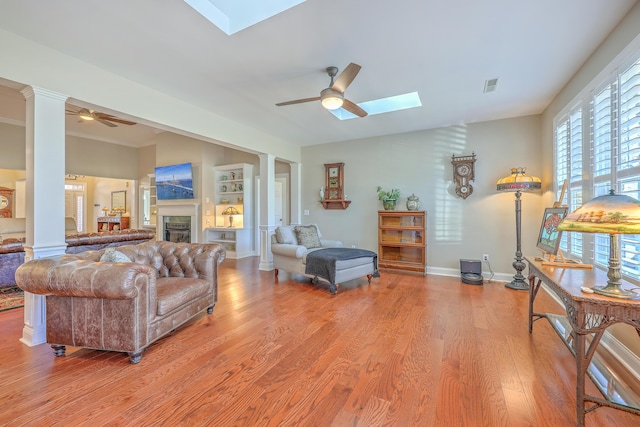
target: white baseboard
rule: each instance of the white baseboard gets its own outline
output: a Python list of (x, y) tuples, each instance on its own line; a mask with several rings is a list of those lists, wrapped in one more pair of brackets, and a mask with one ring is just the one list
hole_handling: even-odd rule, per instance
[[(443, 276), (456, 277), (460, 277), (460, 270), (456, 269), (436, 267), (431, 267), (427, 266), (427, 274), (439, 275)], [(482, 274), (485, 280), (489, 280), (497, 282), (510, 282), (513, 278), (514, 273), (493, 273), (493, 278), (491, 272), (483, 272)]]

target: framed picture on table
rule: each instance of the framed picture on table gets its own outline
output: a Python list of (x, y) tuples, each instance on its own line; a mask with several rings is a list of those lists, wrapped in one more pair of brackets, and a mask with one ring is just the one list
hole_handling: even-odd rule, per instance
[(552, 208), (546, 208), (543, 217), (537, 244), (538, 248), (552, 255), (557, 255), (562, 232), (557, 229), (558, 226), (567, 214), (567, 207), (556, 207)]

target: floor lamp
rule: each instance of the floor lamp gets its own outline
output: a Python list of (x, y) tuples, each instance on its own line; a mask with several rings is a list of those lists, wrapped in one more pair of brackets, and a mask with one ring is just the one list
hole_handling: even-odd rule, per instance
[(596, 294), (623, 299), (640, 299), (639, 293), (621, 288), (621, 262), (620, 249), (618, 241), (618, 234), (640, 234), (640, 201), (628, 196), (615, 194), (612, 189), (609, 194), (597, 197), (593, 199), (565, 217), (558, 227), (560, 231), (610, 234), (609, 264), (607, 276), (608, 278), (607, 285), (591, 287)]
[(521, 192), (526, 191), (534, 191), (541, 190), (541, 180), (536, 177), (525, 175), (525, 168), (511, 168), (511, 174), (497, 181), (497, 190), (504, 192), (515, 192), (516, 199), (515, 202), (516, 228), (517, 244), (516, 248), (515, 259), (512, 264), (516, 272), (511, 282), (505, 285), (508, 288), (519, 290), (529, 290), (529, 284), (521, 272), (527, 267), (522, 258), (521, 243)]

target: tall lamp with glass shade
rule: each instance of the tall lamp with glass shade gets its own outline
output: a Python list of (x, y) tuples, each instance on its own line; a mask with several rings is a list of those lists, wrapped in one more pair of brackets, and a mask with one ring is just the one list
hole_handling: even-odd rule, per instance
[(640, 299), (640, 294), (633, 291), (621, 289), (621, 267), (619, 241), (618, 234), (640, 234), (640, 201), (629, 196), (615, 194), (612, 189), (609, 194), (597, 197), (593, 199), (565, 217), (559, 225), (558, 230), (571, 232), (594, 233), (600, 233), (609, 234), (610, 238), (608, 277), (607, 285), (593, 287), (592, 290), (597, 294), (624, 299)]
[(541, 190), (541, 179), (531, 176), (525, 174), (525, 168), (511, 168), (511, 174), (497, 181), (497, 191), (506, 192), (515, 192), (515, 197), (516, 233), (517, 239), (515, 259), (512, 264), (516, 272), (511, 282), (506, 284), (505, 286), (512, 289), (521, 290), (529, 290), (529, 285), (522, 273), (526, 265), (523, 260), (521, 248), (521, 193), (524, 191), (536, 191)]

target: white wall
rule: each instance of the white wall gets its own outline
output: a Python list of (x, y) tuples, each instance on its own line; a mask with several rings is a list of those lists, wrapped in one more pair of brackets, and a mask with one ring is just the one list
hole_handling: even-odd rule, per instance
[[(464, 258), (480, 259), (483, 253), (489, 254), (493, 270), (512, 276), (515, 272), (511, 266), (516, 248), (515, 219), (515, 195), (496, 192), (496, 180), (509, 174), (512, 167), (527, 167), (527, 173), (539, 176), (541, 172), (541, 148), (540, 115), (465, 125), (323, 145), (302, 147), (303, 210), (309, 209), (310, 216), (303, 216), (303, 222), (318, 223), (324, 237), (341, 239), (347, 247), (353, 244), (359, 247), (377, 251), (377, 211), (383, 207), (376, 194), (377, 185), (386, 189), (399, 188), (402, 194), (397, 209), (406, 209), (406, 197), (413, 193), (421, 199), (423, 209), (427, 211), (427, 263), (430, 269), (439, 268), (459, 270), (459, 259)], [(324, 181), (324, 163), (345, 162), (345, 192), (353, 202), (347, 210), (324, 210), (319, 202), (319, 190)], [(541, 194), (522, 194), (522, 234), (524, 254), (539, 255), (536, 246), (543, 210)], [(451, 155), (469, 155), (476, 152), (474, 193), (465, 200), (458, 198), (453, 191)]]

